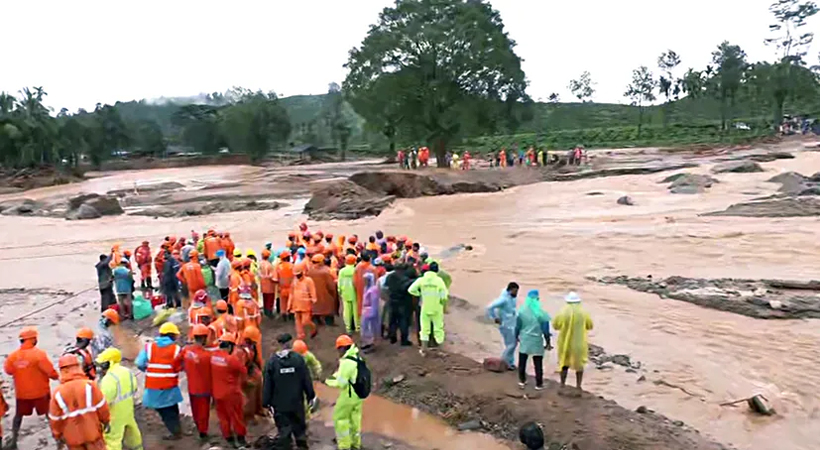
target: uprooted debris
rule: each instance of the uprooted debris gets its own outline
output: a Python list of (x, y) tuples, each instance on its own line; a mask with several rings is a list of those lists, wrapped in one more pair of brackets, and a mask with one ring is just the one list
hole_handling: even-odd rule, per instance
[(258, 201), (254, 200), (244, 201), (228, 201), (197, 202), (189, 203), (177, 207), (165, 206), (152, 207), (130, 212), (129, 215), (170, 218), (173, 217), (181, 217), (198, 216), (221, 213), (244, 211), (252, 211), (275, 210), (281, 208), (284, 204), (274, 201)]
[(776, 414), (775, 409), (770, 406), (767, 399), (762, 394), (758, 394), (751, 397), (723, 403), (719, 406), (733, 406), (737, 404), (745, 402), (751, 411), (761, 415), (765, 415), (768, 416)]
[(391, 195), (380, 195), (348, 180), (333, 181), (313, 192), (312, 196), (305, 206), (304, 211), (313, 220), (352, 220), (362, 217), (378, 215), (394, 201), (395, 197)]
[(820, 318), (820, 282), (816, 281), (805, 282), (788, 280), (709, 279), (688, 278), (675, 276), (659, 280), (648, 277), (635, 277), (620, 276), (598, 278), (599, 283), (623, 285), (637, 291), (657, 294), (661, 297), (684, 301), (705, 307), (763, 319), (779, 319)]

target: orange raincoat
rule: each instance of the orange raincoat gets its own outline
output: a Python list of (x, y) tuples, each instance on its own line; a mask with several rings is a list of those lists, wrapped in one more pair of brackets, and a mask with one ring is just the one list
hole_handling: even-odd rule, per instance
[(61, 370), (61, 384), (55, 390), (51, 400), (49, 412), (49, 420), (53, 436), (58, 441), (64, 441), (70, 450), (103, 450), (107, 449), (102, 432), (103, 424), (108, 424), (111, 418), (109, 408), (104, 396), (95, 382), (87, 379), (79, 366), (71, 366)]

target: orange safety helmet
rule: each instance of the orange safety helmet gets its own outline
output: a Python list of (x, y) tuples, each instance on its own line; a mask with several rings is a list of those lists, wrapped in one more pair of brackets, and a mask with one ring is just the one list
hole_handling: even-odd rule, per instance
[(216, 311), (221, 312), (226, 312), (228, 309), (228, 305), (226, 301), (224, 300), (218, 300), (216, 303), (215, 307)]
[(199, 256), (199, 252), (196, 250), (191, 250), (189, 253), (189, 260), (192, 261), (197, 261)]
[(254, 326), (248, 326), (243, 330), (243, 335), (244, 339), (250, 339), (254, 341), (259, 341), (261, 338), (261, 333), (259, 329)]
[(317, 235), (321, 238), (325, 237), (324, 236), (324, 232), (320, 230), (318, 231), (313, 235)]
[(345, 258), (345, 263), (348, 265), (352, 265), (356, 264), (357, 260), (358, 260), (356, 256), (354, 255), (347, 255)]
[(299, 225), (299, 229), (304, 232), (305, 231), (309, 228), (305, 222), (303, 222)]
[(320, 254), (315, 254), (311, 259), (312, 262), (318, 264), (324, 263), (325, 260), (324, 255)]
[(279, 259), (285, 260), (291, 258), (292, 255), (290, 251), (288, 250), (284, 250), (284, 251), (280, 253), (279, 257), (281, 258)]
[(297, 353), (301, 355), (305, 355), (308, 351), (308, 347), (306, 343), (302, 340), (295, 340), (292, 345), (292, 350)]
[(327, 233), (324, 237), (326, 238), (324, 239), (332, 240), (334, 236), (332, 233)]
[(118, 324), (120, 321), (120, 317), (117, 311), (109, 308), (110, 309), (106, 309), (102, 314), (102, 318), (103, 317), (109, 320), (114, 324)]
[(243, 268), (250, 268), (251, 266), (251, 259), (246, 257), (247, 258), (242, 258), (241, 262)]
[(237, 338), (236, 334), (228, 332), (229, 333), (223, 333), (221, 337), (220, 335), (219, 342), (228, 342), (236, 344)]
[(76, 335), (77, 340), (78, 339), (93, 339), (94, 335), (93, 331), (90, 328), (86, 327), (82, 327), (84, 328), (79, 329)]
[(61, 369), (80, 365), (79, 360), (77, 356), (72, 354), (67, 354), (60, 357), (58, 361), (58, 367)]
[(297, 236), (296, 232), (292, 232), (294, 231), (290, 232), (289, 231), (288, 236), (290, 238), (295, 238)]
[(306, 239), (310, 239), (312, 236), (310, 232), (309, 231), (305, 231), (302, 235), (303, 238)]
[(195, 336), (208, 336), (209, 334), (209, 328), (206, 326), (202, 324), (195, 324), (192, 329), (192, 335)]
[(24, 340), (33, 339), (37, 339), (38, 337), (38, 332), (36, 328), (34, 327), (25, 327), (20, 331), (19, 335), (19, 339)]
[(126, 250), (123, 252), (123, 256), (127, 258), (131, 256), (132, 254), (130, 250)]
[(342, 335), (341, 335), (336, 339), (335, 346), (338, 349), (344, 347), (348, 347), (353, 345), (354, 343), (350, 336), (344, 334)]
[(261, 252), (261, 256), (263, 259), (267, 259), (270, 258), (271, 254), (272, 253), (268, 250), (266, 249)]
[(409, 239), (405, 236), (399, 236), (397, 240), (399, 241), (397, 242), (405, 242)]
[(236, 269), (241, 268), (243, 263), (241, 259), (237, 258), (235, 258), (231, 263), (232, 268)]
[(356, 236), (351, 236), (348, 238), (348, 242), (351, 244), (355, 244), (357, 241), (358, 240)]

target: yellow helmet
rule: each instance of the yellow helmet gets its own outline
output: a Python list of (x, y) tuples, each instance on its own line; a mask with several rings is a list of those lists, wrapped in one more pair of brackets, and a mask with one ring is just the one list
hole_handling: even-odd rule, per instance
[(122, 359), (122, 355), (120, 350), (114, 347), (109, 347), (97, 356), (96, 363), (101, 364), (106, 362), (115, 364), (120, 363)]
[(168, 334), (172, 334), (179, 335), (180, 333), (179, 329), (178, 328), (175, 324), (170, 322), (166, 322), (161, 326), (159, 330), (159, 334), (163, 335)]
[(233, 253), (233, 256), (236, 257), (242, 257), (242, 253), (241, 250), (237, 249), (235, 249)]
[(251, 257), (252, 256), (255, 258), (257, 258), (257, 256), (254, 250), (252, 249), (247, 249), (245, 253), (246, 258), (247, 257)]

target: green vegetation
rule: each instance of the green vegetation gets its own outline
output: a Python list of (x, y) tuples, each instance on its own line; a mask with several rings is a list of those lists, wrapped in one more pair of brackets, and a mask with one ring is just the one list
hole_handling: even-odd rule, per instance
[(46, 164), (72, 167), (85, 160), (99, 166), (104, 160), (125, 155), (163, 156), (188, 151), (211, 155), (228, 150), (232, 153), (244, 153), (259, 161), (269, 153), (303, 143), (337, 149), (342, 160), (348, 152), (394, 152), (397, 146), (426, 145), (442, 156), (449, 148), (488, 151), (515, 144), (564, 149), (580, 144), (590, 147), (654, 146), (745, 141), (771, 133), (781, 122), (784, 114), (820, 117), (820, 65), (810, 67), (808, 49), (814, 37), (808, 22), (819, 10), (812, 0), (777, 0), (769, 7), (774, 19), (766, 42), (777, 51), (775, 61), (750, 62), (742, 48), (727, 41), (716, 46), (708, 67), (684, 69), (685, 57), (670, 49), (657, 57), (657, 76), (648, 64), (637, 68), (623, 94), (630, 104), (594, 104), (595, 84), (593, 75), (586, 71), (568, 84), (578, 103), (560, 103), (558, 93), (549, 94), (546, 104), (529, 99), (519, 56), (499, 14), (487, 0), (402, 0), (383, 10), (377, 23), (370, 28), (360, 46), (351, 50), (344, 84), (330, 83), (327, 94), (279, 98), (274, 94), (239, 88), (187, 98), (119, 102), (70, 113), (64, 109), (55, 114), (42, 104), (47, 93), (41, 88), (25, 88), (14, 94), (0, 93), (0, 166), (16, 167)]

